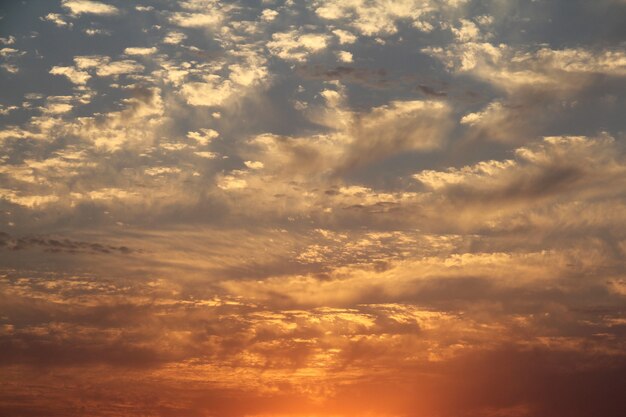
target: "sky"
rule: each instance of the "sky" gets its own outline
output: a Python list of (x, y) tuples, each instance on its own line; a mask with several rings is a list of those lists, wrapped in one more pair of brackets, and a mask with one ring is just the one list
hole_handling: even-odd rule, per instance
[(626, 409), (626, 75), (626, 0), (156, 0), (152, 1), (17, 0), (0, 3), (0, 417), (623, 417)]

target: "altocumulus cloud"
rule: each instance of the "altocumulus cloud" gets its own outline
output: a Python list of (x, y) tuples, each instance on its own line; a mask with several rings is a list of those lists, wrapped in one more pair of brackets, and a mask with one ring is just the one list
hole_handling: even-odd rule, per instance
[(65, 0), (0, 8), (0, 69), (0, 150), (0, 415), (189, 416), (273, 417), (364, 416), (621, 417), (626, 406), (620, 388), (626, 384), (626, 236), (625, 61), (621, 34), (626, 12), (623, 1), (567, 2), (454, 0), (265, 2), (203, 0), (144, 2)]

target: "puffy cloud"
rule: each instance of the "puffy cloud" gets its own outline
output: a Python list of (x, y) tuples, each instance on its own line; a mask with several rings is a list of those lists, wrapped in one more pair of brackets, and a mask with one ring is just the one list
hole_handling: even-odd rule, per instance
[(339, 60), (340, 61), (344, 63), (349, 63), (353, 62), (353, 57), (352, 53), (345, 51), (340, 51), (336, 53)]
[(219, 137), (219, 133), (212, 129), (200, 129), (200, 131), (192, 131), (187, 133), (187, 137), (196, 141), (201, 145), (207, 145), (215, 138)]
[(106, 64), (96, 67), (96, 74), (101, 77), (110, 76), (116, 76), (124, 74), (134, 73), (143, 71), (144, 67), (140, 64), (135, 61), (131, 60), (112, 61), (110, 62), (107, 60)]
[(0, 64), (0, 68), (1, 68), (12, 74), (15, 74), (19, 72), (19, 67), (16, 65), (4, 63), (5, 64)]
[(114, 15), (119, 14), (119, 10), (114, 6), (107, 4), (95, 1), (87, 0), (62, 0), (62, 6), (68, 9), (72, 15), (90, 14), (103, 15)]
[(73, 25), (64, 20), (62, 15), (55, 13), (50, 13), (45, 16), (41, 18), (42, 20), (49, 21), (55, 24), (56, 26), (61, 27), (69, 26), (70, 27)]
[(55, 66), (50, 69), (50, 74), (57, 75), (61, 75), (67, 77), (73, 84), (80, 85), (84, 85), (92, 77), (85, 71), (78, 70), (73, 67), (67, 67)]
[[(110, 57), (94, 55), (92, 56), (78, 56), (74, 57), (75, 67), (66, 67), (56, 66), (51, 69), (50, 73), (54, 75), (63, 75), (67, 77), (75, 84), (85, 84), (91, 76), (86, 70), (95, 70), (95, 74), (100, 77), (115, 76), (140, 72), (144, 71), (144, 66), (132, 60), (128, 60), (112, 61)], [(150, 52), (150, 48), (146, 51), (143, 50), (137, 51), (130, 48), (133, 53), (142, 52), (140, 53)]]
[(296, 30), (280, 33), (273, 33), (271, 41), (267, 43), (267, 47), (272, 54), (277, 56), (282, 59), (292, 61), (305, 61), (309, 55), (320, 52), (326, 49), (328, 40), (326, 36), (322, 34), (317, 34), (307, 33), (303, 34)]
[(514, 92), (524, 89), (533, 89), (565, 94), (571, 91), (578, 91), (591, 81), (591, 77), (596, 74), (619, 77), (626, 77), (626, 55), (619, 51), (607, 50), (594, 52), (580, 48), (557, 50), (543, 48), (535, 52), (526, 52), (503, 44), (495, 45), (484, 43), (466, 42), (447, 49), (436, 47), (425, 48), (423, 51), (441, 60), (449, 69), (459, 73), (467, 73), (508, 92)]
[(0, 44), (6, 45), (10, 45), (15, 43), (15, 38), (14, 36), (10, 36), (6, 38), (0, 38)]
[[(589, 212), (611, 210), (622, 213), (622, 205), (615, 190), (621, 182), (620, 177), (626, 168), (623, 152), (612, 137), (604, 135), (596, 138), (578, 137), (547, 137), (543, 141), (518, 148), (515, 152), (515, 159), (483, 161), (475, 165), (441, 171), (427, 170), (415, 174), (414, 178), (432, 190), (438, 199), (433, 216), (457, 216), (464, 228), (485, 227), (518, 227), (523, 223), (528, 227), (547, 227), (549, 220), (545, 216), (559, 216), (560, 220), (569, 224), (596, 223), (600, 219), (593, 220), (573, 214), (583, 207), (588, 207)], [(610, 222), (615, 220), (611, 215), (605, 219)]]
[(46, 105), (43, 109), (43, 113), (54, 114), (59, 114), (66, 113), (72, 110), (73, 106), (71, 103), (73, 96), (49, 96), (46, 100)]
[(97, 67), (104, 64), (110, 60), (110, 58), (103, 56), (95, 55), (90, 56), (75, 56), (73, 60), (78, 68), (85, 69)]
[(279, 13), (277, 11), (270, 9), (264, 9), (261, 14), (261, 19), (264, 21), (269, 22), (273, 20), (277, 17)]
[(321, 18), (333, 21), (342, 20), (346, 21), (362, 34), (368, 36), (393, 34), (397, 32), (397, 21), (406, 19), (418, 22), (421, 15), (434, 9), (434, 2), (426, 0), (411, 0), (399, 2), (371, 1), (357, 0), (349, 1), (327, 0), (315, 1), (313, 6), (316, 14)]
[(178, 12), (173, 14), (170, 18), (170, 22), (178, 26), (190, 28), (215, 28), (222, 22), (223, 16), (217, 11), (205, 14), (201, 13), (192, 13)]
[(460, 28), (452, 28), (452, 32), (459, 41), (463, 42), (474, 41), (478, 40), (482, 37), (479, 29), (477, 25), (473, 22), (469, 20), (465, 19), (460, 19)]
[(186, 39), (186, 35), (184, 33), (180, 32), (173, 31), (167, 33), (163, 40), (163, 43), (172, 45), (179, 44), (184, 40)]
[(7, 57), (17, 55), (20, 51), (16, 49), (12, 48), (3, 48), (1, 49), (0, 50), (0, 56), (3, 57)]
[(348, 31), (340, 29), (336, 29), (332, 31), (337, 37), (339, 41), (340, 44), (352, 44), (356, 42), (357, 41), (357, 37), (355, 35)]
[[(180, 88), (180, 92), (189, 104), (193, 106), (222, 106), (233, 100), (239, 99), (252, 89), (263, 87), (267, 82), (268, 74), (264, 60), (254, 55), (248, 55), (242, 62), (230, 64), (228, 68), (230, 72), (227, 79), (215, 74), (202, 75), (202, 81), (185, 82)], [(184, 76), (187, 74), (180, 74)]]
[(356, 139), (352, 144), (346, 155), (346, 164), (350, 166), (356, 166), (364, 164), (402, 152), (411, 151), (428, 151), (440, 147), (450, 126), (450, 108), (444, 101), (397, 101), (385, 106), (374, 108), (370, 113), (365, 115), (351, 128), (352, 134)]
[(230, 80), (224, 80), (217, 75), (204, 76), (204, 82), (192, 82), (186, 83), (181, 87), (181, 92), (188, 104), (195, 106), (217, 106), (221, 105), (235, 94), (235, 88)]
[(127, 47), (129, 48), (125, 48), (124, 53), (127, 55), (149, 55), (153, 54), (157, 52), (157, 48), (155, 47)]
[(197, 28), (218, 29), (221, 23), (226, 19), (228, 12), (232, 7), (213, 0), (196, 0), (194, 1), (186, 1), (180, 2), (180, 7), (186, 11), (174, 12), (169, 17), (169, 22), (180, 27), (193, 28)]
[(84, 30), (84, 33), (88, 35), (88, 36), (103, 35), (111, 35), (111, 32), (103, 29), (100, 29), (88, 28)]

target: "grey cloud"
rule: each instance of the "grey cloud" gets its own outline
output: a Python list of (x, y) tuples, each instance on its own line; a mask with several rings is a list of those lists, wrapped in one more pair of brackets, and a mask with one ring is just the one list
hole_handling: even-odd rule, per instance
[(339, 66), (332, 68), (327, 68), (320, 65), (301, 65), (296, 68), (296, 73), (304, 78), (328, 80), (336, 80), (348, 83), (357, 83), (376, 88), (383, 88), (394, 85), (397, 81), (391, 81), (389, 75), (385, 69), (375, 69), (359, 68), (347, 66)]
[(13, 237), (5, 232), (0, 232), (0, 249), (15, 251), (20, 250), (25, 250), (33, 248), (40, 248), (48, 252), (80, 253), (107, 254), (111, 253), (126, 254), (132, 253), (137, 251), (124, 246), (115, 246), (94, 242), (76, 241), (65, 238), (59, 239), (43, 236), (33, 236)]

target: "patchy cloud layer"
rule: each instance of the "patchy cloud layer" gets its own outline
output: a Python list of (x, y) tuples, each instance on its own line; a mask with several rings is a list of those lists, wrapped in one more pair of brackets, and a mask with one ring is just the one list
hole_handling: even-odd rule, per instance
[(624, 119), (626, 67), (623, 40), (626, 6), (621, 1), (578, 2), (446, 0), (373, 1), (349, 0), (226, 2), (211, 0), (144, 2), (67, 0), (0, 7), (0, 149), (0, 415), (111, 416), (349, 417), (472, 416), (517, 417), (621, 417), (626, 406), (621, 389), (626, 383), (626, 139)]

